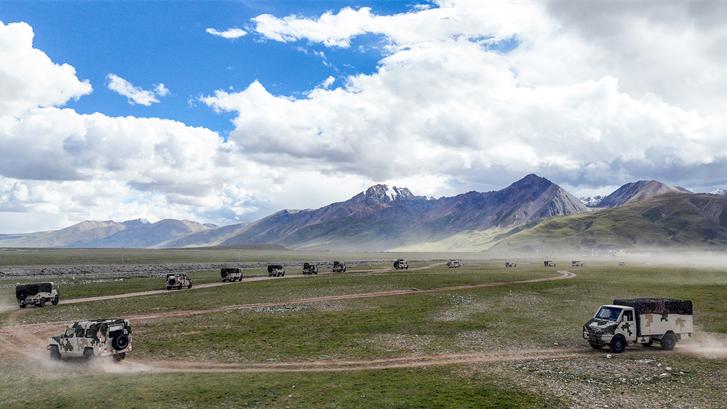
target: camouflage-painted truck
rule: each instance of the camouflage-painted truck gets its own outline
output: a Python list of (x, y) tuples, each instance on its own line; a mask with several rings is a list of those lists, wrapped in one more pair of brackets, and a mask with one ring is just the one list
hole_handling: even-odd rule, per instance
[(628, 344), (640, 344), (647, 347), (658, 341), (663, 350), (672, 350), (678, 341), (692, 336), (693, 330), (693, 310), (691, 301), (659, 298), (639, 298), (635, 299), (615, 299), (612, 304), (600, 306), (594, 317), (583, 326), (583, 336), (595, 350), (608, 345), (613, 353), (622, 353)]
[(46, 303), (50, 302), (53, 306), (59, 304), (60, 298), (59, 293), (55, 284), (51, 282), (45, 282), (47, 283), (25, 284), (16, 286), (16, 298), (20, 308), (25, 308), (29, 305), (34, 305), (40, 307), (44, 307)]
[(179, 273), (175, 274), (167, 274), (166, 279), (166, 290), (176, 289), (189, 288), (188, 289), (192, 287), (192, 280), (184, 273)]
[(238, 268), (221, 268), (220, 276), (222, 282), (228, 282), (241, 281), (243, 277), (242, 269)]
[(63, 358), (82, 358), (87, 362), (96, 357), (104, 357), (111, 356), (116, 361), (122, 361), (128, 352), (132, 351), (132, 334), (131, 327), (128, 321), (124, 319), (110, 319), (104, 320), (79, 321), (67, 327), (64, 333), (58, 336), (48, 338), (48, 349), (51, 360), (59, 360)]
[(318, 267), (316, 264), (312, 263), (304, 262), (303, 267), (302, 274), (307, 275), (317, 275), (318, 273)]

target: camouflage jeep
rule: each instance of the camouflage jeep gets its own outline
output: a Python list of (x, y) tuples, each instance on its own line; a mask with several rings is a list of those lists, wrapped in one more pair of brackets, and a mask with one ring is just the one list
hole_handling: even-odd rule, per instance
[(304, 262), (303, 267), (302, 274), (307, 275), (313, 275), (313, 274), (317, 275), (318, 273), (318, 267), (316, 264), (312, 263)]
[(394, 261), (393, 267), (397, 270), (401, 270), (405, 269), (408, 270), (408, 264), (406, 260), (402, 259), (398, 259)]
[(449, 268), (457, 268), (461, 267), (461, 261), (456, 259), (450, 259), (449, 261), (448, 259), (447, 266)]
[(59, 294), (54, 283), (48, 282), (44, 283), (17, 285), (16, 288), (16, 297), (20, 308), (24, 308), (28, 305), (34, 305), (42, 308), (47, 302), (51, 302), (53, 306), (59, 304)]
[(66, 331), (61, 335), (49, 338), (47, 348), (53, 361), (68, 357), (83, 358), (86, 362), (96, 357), (112, 356), (115, 361), (121, 361), (126, 357), (126, 353), (132, 351), (132, 332), (129, 322), (123, 319), (80, 321), (67, 327)]
[(176, 289), (189, 288), (188, 289), (192, 287), (192, 280), (184, 273), (180, 273), (176, 274), (167, 274), (166, 279), (166, 290)]
[(242, 269), (238, 268), (221, 268), (221, 274), (220, 272), (222, 282), (227, 282), (242, 281), (243, 276)]
[(271, 264), (267, 266), (268, 276), (271, 277), (280, 277), (285, 275), (285, 269), (282, 265), (278, 264)]
[(344, 262), (334, 261), (333, 263), (332, 272), (341, 273), (341, 272), (345, 272), (347, 271), (347, 267), (345, 263)]

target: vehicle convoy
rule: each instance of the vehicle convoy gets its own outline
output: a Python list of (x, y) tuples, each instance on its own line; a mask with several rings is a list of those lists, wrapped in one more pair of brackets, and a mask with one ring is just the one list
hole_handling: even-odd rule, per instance
[(336, 272), (337, 273), (342, 272), (346, 272), (347, 271), (347, 267), (345, 263), (344, 262), (334, 261), (333, 263), (332, 272)]
[(393, 266), (396, 270), (408, 270), (408, 264), (406, 260), (400, 258), (400, 259), (395, 260)]
[(313, 274), (317, 275), (318, 273), (318, 267), (316, 264), (312, 263), (305, 262), (303, 265), (303, 269), (302, 273), (305, 275), (313, 275)]
[(461, 267), (461, 260), (451, 259), (449, 261), (448, 259), (447, 266), (449, 268), (457, 268)]
[(611, 305), (604, 305), (599, 308), (594, 317), (583, 326), (583, 336), (595, 350), (608, 345), (613, 353), (622, 353), (628, 344), (639, 343), (644, 346), (651, 346), (654, 341), (658, 342), (663, 350), (672, 350), (678, 341), (684, 338), (691, 337), (693, 332), (693, 315), (692, 302), (688, 300), (681, 300), (657, 298), (639, 298), (635, 299), (615, 299)]
[(513, 268), (517, 267), (517, 264), (513, 262), (506, 261), (505, 263), (505, 267), (508, 268)]
[(271, 264), (267, 266), (268, 276), (271, 277), (280, 277), (285, 276), (285, 269), (282, 265), (278, 264)]
[(129, 322), (124, 319), (109, 319), (103, 320), (79, 321), (67, 327), (64, 333), (58, 336), (48, 338), (48, 349), (51, 360), (58, 360), (69, 357), (82, 358), (88, 362), (95, 357), (112, 356), (116, 362), (123, 360), (132, 349), (132, 331)]
[(189, 288), (188, 289), (192, 287), (192, 280), (184, 273), (179, 273), (175, 274), (167, 274), (166, 279), (166, 290), (176, 289)]
[(16, 298), (20, 308), (25, 308), (29, 305), (34, 305), (40, 307), (44, 307), (46, 303), (50, 302), (53, 305), (57, 305), (60, 299), (58, 290), (54, 283), (50, 282), (42, 283), (18, 285), (16, 287)]
[(583, 267), (584, 265), (585, 264), (581, 261), (577, 261), (571, 261), (571, 267)]
[(222, 282), (228, 282), (241, 281), (243, 277), (242, 269), (238, 268), (221, 268), (220, 274)]

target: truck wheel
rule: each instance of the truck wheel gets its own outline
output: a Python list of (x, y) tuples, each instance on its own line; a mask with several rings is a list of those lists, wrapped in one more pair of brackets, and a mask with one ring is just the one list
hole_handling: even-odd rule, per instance
[(57, 294), (52, 301), (52, 305), (58, 305), (59, 301), (59, 297)]
[(651, 347), (653, 343), (653, 340), (651, 339), (647, 342), (642, 342), (641, 345), (645, 347)]
[(625, 338), (621, 335), (616, 335), (618, 336), (613, 337), (610, 343), (610, 348), (611, 352), (616, 353), (621, 353), (625, 350), (626, 346), (626, 342)]
[(90, 362), (94, 357), (93, 350), (90, 348), (85, 348), (83, 354), (83, 360), (86, 362)]
[(602, 349), (602, 345), (594, 343), (589, 342), (589, 344), (592, 348), (596, 350), (600, 350)]
[(51, 345), (49, 349), (50, 355), (50, 359), (54, 361), (57, 361), (61, 359), (61, 355), (60, 353), (57, 345)]
[(661, 339), (661, 348), (665, 350), (673, 350), (677, 342), (676, 336), (671, 332), (667, 332)]

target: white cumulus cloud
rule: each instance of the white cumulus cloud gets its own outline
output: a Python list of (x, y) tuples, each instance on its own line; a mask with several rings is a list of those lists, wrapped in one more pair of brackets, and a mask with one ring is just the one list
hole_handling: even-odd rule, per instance
[(246, 35), (247, 33), (246, 31), (239, 28), (230, 28), (226, 30), (221, 31), (213, 28), (207, 28), (205, 31), (209, 34), (227, 39), (235, 39), (240, 38)]
[(111, 90), (122, 96), (125, 96), (130, 104), (137, 104), (147, 106), (160, 101), (157, 97), (162, 97), (168, 95), (170, 91), (163, 83), (158, 84), (151, 90), (145, 90), (132, 84), (132, 83), (121, 77), (110, 72), (107, 76), (107, 87)]

